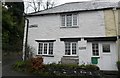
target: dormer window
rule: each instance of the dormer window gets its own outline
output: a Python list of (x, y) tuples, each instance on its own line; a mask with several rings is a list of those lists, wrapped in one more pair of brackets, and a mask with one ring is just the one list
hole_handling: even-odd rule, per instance
[(61, 15), (61, 23), (62, 27), (74, 27), (78, 26), (78, 17), (77, 16), (79, 15), (75, 14), (64, 14), (66, 15)]

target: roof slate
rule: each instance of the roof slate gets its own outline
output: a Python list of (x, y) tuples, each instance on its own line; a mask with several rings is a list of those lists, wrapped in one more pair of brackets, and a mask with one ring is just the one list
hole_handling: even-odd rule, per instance
[(41, 12), (31, 13), (27, 15), (41, 15), (45, 14), (60, 13), (68, 12), (79, 11), (94, 10), (100, 9), (111, 8), (115, 8), (113, 7), (120, 8), (120, 5), (119, 7), (118, 2), (106, 2), (92, 1), (85, 1), (83, 2), (76, 2), (66, 3), (52, 8), (45, 10), (39, 11)]

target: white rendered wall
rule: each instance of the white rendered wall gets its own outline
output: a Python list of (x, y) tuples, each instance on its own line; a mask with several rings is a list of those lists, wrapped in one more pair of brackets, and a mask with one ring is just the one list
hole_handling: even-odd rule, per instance
[(40, 39), (49, 39), (53, 38), (57, 39), (55, 38), (66, 37), (75, 37), (90, 36), (105, 36), (104, 18), (103, 11), (91, 11), (87, 12), (82, 12), (78, 14), (79, 18), (78, 23), (79, 28), (60, 28), (61, 26), (61, 22), (60, 15), (49, 15), (41, 16), (31, 17), (29, 18), (30, 22), (30, 25), (34, 24), (38, 24), (38, 28), (29, 28), (29, 32), (30, 36), (29, 37), (30, 39), (34, 38), (37, 39), (35, 38)]
[[(32, 48), (33, 46), (34, 51), (33, 52), (35, 56), (37, 54), (38, 46), (38, 42), (34, 41), (37, 40), (57, 40), (54, 43), (53, 53), (54, 57), (44, 57), (44, 63), (47, 63), (45, 64), (52, 62), (58, 63), (58, 61), (60, 61), (62, 57), (65, 53), (65, 48), (64, 41), (60, 41), (60, 38), (64, 38), (83, 37), (105, 37), (105, 31), (104, 20), (104, 16), (103, 11), (90, 11), (86, 12), (82, 12), (78, 14), (78, 28), (61, 28), (61, 21), (60, 16), (59, 14), (53, 15), (48, 15), (32, 17), (29, 17), (29, 21), (30, 21), (29, 25), (38, 24), (38, 27), (33, 28), (29, 28), (28, 35), (28, 43)], [(81, 64), (85, 62), (87, 64), (91, 63), (91, 54), (92, 52), (91, 43), (86, 43), (86, 50), (79, 50), (79, 45), (80, 47), (81, 43), (82, 42), (78, 41), (78, 53), (77, 53), (79, 57), (79, 64)], [(115, 63), (117, 54), (115, 53), (111, 54), (113, 59), (115, 59), (111, 61), (114, 63)], [(115, 69), (114, 65), (112, 68), (112, 69), (114, 68)]]
[(29, 25), (38, 24), (38, 27), (34, 28), (29, 28), (28, 35), (28, 44), (34, 48), (34, 52), (35, 56), (37, 54), (38, 44), (35, 40), (43, 40), (41, 39), (50, 40), (56, 40), (56, 42), (54, 44), (54, 52), (55, 54), (54, 59), (56, 56), (60, 58), (55, 58), (59, 60), (60, 60), (61, 56), (63, 56), (64, 52), (64, 42), (60, 42), (60, 38), (64, 38), (63, 37), (67, 38), (72, 37), (70, 38), (77, 37), (85, 37), (90, 36), (88, 37), (92, 36), (94, 37), (99, 36), (103, 36), (101, 37), (105, 36), (104, 20), (104, 16), (103, 11), (89, 11), (87, 12), (82, 12), (78, 14), (78, 28), (61, 28), (61, 21), (60, 16), (59, 14), (55, 15), (49, 15), (39, 16), (31, 17), (27, 18), (29, 19)]

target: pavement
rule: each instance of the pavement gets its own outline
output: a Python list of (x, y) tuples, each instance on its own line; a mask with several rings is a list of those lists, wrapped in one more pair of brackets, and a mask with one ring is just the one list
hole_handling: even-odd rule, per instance
[(2, 61), (3, 59), (2, 67), (2, 74), (3, 78), (5, 76), (30, 76), (30, 74), (21, 72), (18, 72), (12, 69), (12, 65), (15, 64), (16, 61), (21, 60), (22, 60), (22, 55), (20, 54), (15, 54), (11, 55), (12, 54), (3, 56), (3, 57)]

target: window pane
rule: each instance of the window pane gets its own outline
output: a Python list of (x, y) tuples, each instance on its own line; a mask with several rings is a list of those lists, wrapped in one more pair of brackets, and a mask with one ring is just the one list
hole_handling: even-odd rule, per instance
[(72, 54), (76, 54), (76, 43), (72, 43)]
[(110, 44), (104, 44), (102, 45), (103, 51), (103, 52), (108, 53), (110, 52)]
[(53, 43), (49, 43), (49, 54), (53, 54)]
[(92, 47), (93, 56), (99, 56), (99, 50), (98, 43), (94, 43), (93, 42)]
[(38, 54), (42, 54), (43, 44), (44, 43), (39, 43), (38, 52)]
[(77, 25), (77, 14), (73, 14), (73, 25)]
[(65, 15), (62, 15), (61, 18), (61, 25), (64, 26), (65, 26)]
[(96, 55), (96, 52), (93, 52), (93, 55)]
[(70, 55), (70, 43), (69, 42), (65, 42), (65, 55)]
[(67, 21), (66, 19), (67, 23), (67, 26), (72, 26), (72, 14), (68, 14), (70, 15), (67, 15)]
[(47, 54), (47, 43), (44, 43), (44, 54)]

